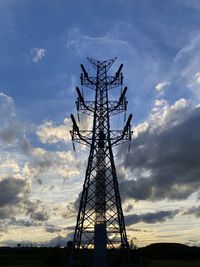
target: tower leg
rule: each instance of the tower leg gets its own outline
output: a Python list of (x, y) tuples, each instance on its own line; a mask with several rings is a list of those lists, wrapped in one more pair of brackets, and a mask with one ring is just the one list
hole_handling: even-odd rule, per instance
[(98, 223), (95, 225), (94, 236), (94, 255), (92, 267), (108, 267), (107, 262), (107, 249), (106, 242), (107, 244), (106, 235), (107, 237), (106, 228), (106, 223)]

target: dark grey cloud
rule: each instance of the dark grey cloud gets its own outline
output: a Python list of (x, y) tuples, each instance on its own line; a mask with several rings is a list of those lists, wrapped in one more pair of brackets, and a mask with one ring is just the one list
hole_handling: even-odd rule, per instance
[[(119, 159), (123, 162), (123, 166), (131, 173), (128, 181), (122, 174), (119, 182), (121, 195), (123, 200), (129, 198), (141, 200), (175, 199), (179, 200), (187, 198), (193, 193), (199, 190), (200, 186), (200, 111), (200, 107), (189, 106), (176, 109), (176, 104), (168, 112), (166, 120), (160, 125), (155, 122), (149, 124), (148, 128), (144, 131), (139, 133), (137, 137), (132, 142), (131, 152), (127, 153), (126, 147), (122, 147), (118, 154)], [(163, 111), (159, 116), (166, 116)]]
[(184, 215), (192, 215), (198, 218), (200, 217), (200, 206), (194, 206), (186, 210), (183, 214)]
[(153, 231), (150, 230), (142, 229), (138, 228), (134, 228), (130, 226), (128, 227), (128, 231), (139, 232), (149, 232), (149, 233)]
[(23, 179), (17, 179), (10, 177), (9, 177), (0, 181), (0, 207), (10, 204), (17, 204), (22, 198), (21, 192), (22, 194), (26, 189), (26, 181)]
[(79, 197), (81, 197), (81, 193), (80, 193), (78, 198), (77, 198), (75, 202), (72, 202), (67, 205), (65, 211), (62, 215), (62, 216), (64, 219), (69, 218), (73, 218), (77, 216), (77, 212), (79, 207), (80, 202)]
[(125, 221), (127, 226), (141, 222), (147, 223), (150, 224), (158, 223), (162, 223), (168, 220), (173, 218), (179, 211), (180, 210), (174, 210), (172, 211), (164, 211), (152, 212), (144, 214), (139, 214), (141, 215), (134, 214), (125, 216)]
[(8, 218), (12, 217), (15, 212), (15, 206), (13, 205), (6, 205), (1, 207), (0, 208), (0, 219), (1, 223), (4, 219), (10, 219)]
[(73, 226), (69, 226), (65, 227), (65, 230), (70, 231), (74, 231), (75, 229), (75, 225)]
[[(44, 209), (41, 206), (41, 201), (37, 200), (31, 199), (30, 190), (29, 184), (27, 180), (20, 178), (8, 177), (0, 180), (0, 220), (6, 220), (8, 225), (17, 225), (26, 226), (37, 225), (33, 220), (39, 221), (43, 221), (48, 217), (46, 212), (42, 212), (42, 216), (39, 211)], [(20, 214), (26, 216), (23, 220), (14, 218)]]
[(9, 125), (5, 128), (1, 129), (0, 133), (0, 137), (1, 141), (3, 141), (4, 144), (9, 144), (16, 140), (18, 132), (17, 127), (16, 129), (16, 125), (14, 125), (13, 123)]
[(125, 212), (130, 212), (133, 208), (133, 204), (128, 204), (124, 209)]
[(27, 227), (36, 226), (40, 226), (41, 224), (42, 223), (38, 223), (32, 220), (18, 219), (17, 219), (14, 217), (13, 217), (9, 220), (8, 225), (21, 226), (19, 227), (23, 226)]
[(20, 139), (19, 142), (19, 147), (22, 152), (27, 155), (29, 155), (31, 152), (32, 147), (31, 146), (29, 139), (25, 137), (24, 137)]
[(33, 200), (30, 198), (23, 200), (24, 209), (26, 213), (26, 215), (29, 215), (30, 220), (38, 222), (42, 222), (40, 223), (47, 221), (49, 219), (49, 215), (46, 209), (41, 200), (37, 199)]
[(41, 205), (41, 200), (37, 199), (35, 200), (29, 199), (31, 198), (27, 198), (23, 200), (23, 204), (25, 208), (26, 211), (26, 215), (36, 212), (40, 207)]
[(34, 212), (30, 214), (30, 218), (37, 221), (47, 221), (49, 218), (49, 216), (47, 212), (45, 211), (36, 211), (38, 212)]
[(61, 231), (62, 229), (63, 228), (53, 225), (46, 225), (45, 228), (46, 231), (50, 233), (57, 233)]

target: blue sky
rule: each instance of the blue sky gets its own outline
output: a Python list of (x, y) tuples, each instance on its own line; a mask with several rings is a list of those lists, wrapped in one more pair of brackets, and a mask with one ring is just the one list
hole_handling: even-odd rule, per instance
[[(71, 235), (70, 228), (74, 223), (76, 217), (67, 218), (67, 211), (73, 213), (73, 204), (81, 188), (87, 156), (83, 148), (77, 148), (77, 159), (74, 158), (69, 133), (71, 126), (70, 113), (75, 112), (76, 86), (80, 85), (80, 63), (84, 64), (88, 71), (93, 71), (86, 60), (87, 56), (102, 60), (118, 56), (117, 60), (111, 71), (115, 72), (123, 62), (124, 85), (128, 85), (129, 112), (133, 113), (134, 136), (132, 148), (127, 160), (124, 148), (115, 152), (116, 156), (125, 212), (129, 226), (128, 235), (139, 245), (160, 241), (169, 241), (163, 236), (170, 236), (169, 240), (197, 244), (196, 236), (200, 235), (197, 227), (200, 215), (199, 196), (199, 169), (196, 163), (199, 159), (198, 149), (200, 143), (198, 137), (199, 130), (200, 76), (200, 4), (198, 0), (117, 0), (103, 1), (81, 0), (77, 1), (61, 0), (52, 1), (42, 0), (0, 0), (0, 108), (1, 112), (0, 141), (1, 157), (0, 167), (1, 171), (0, 182), (7, 196), (0, 198), (0, 244), (6, 244), (9, 240), (20, 241), (16, 234), (19, 229), (24, 233), (34, 231), (35, 239), (31, 242), (49, 242), (60, 233), (64, 238)], [(91, 121), (83, 117), (83, 127), (90, 127)], [(179, 236), (173, 236), (179, 224), (181, 226)], [(112, 97), (118, 98), (118, 92), (112, 92)], [(189, 221), (193, 224), (193, 232), (190, 232)], [(127, 187), (132, 188), (131, 192), (127, 191)], [(86, 97), (91, 98), (90, 91)], [(147, 221), (149, 217), (155, 219)], [(164, 177), (163, 172), (169, 175)], [(185, 153), (185, 158), (180, 156)], [(182, 174), (187, 173), (187, 177)]]

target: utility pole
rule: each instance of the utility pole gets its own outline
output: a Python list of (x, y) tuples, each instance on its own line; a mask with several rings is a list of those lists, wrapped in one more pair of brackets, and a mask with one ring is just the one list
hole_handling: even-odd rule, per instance
[[(78, 96), (76, 103), (77, 111), (89, 115), (93, 117), (93, 127), (91, 131), (87, 130), (80, 130), (73, 115), (71, 115), (73, 126), (71, 133), (72, 141), (88, 145), (90, 149), (88, 161), (80, 204), (74, 236), (70, 266), (79, 266), (79, 256), (85, 253), (89, 256), (85, 266), (100, 267), (107, 267), (112, 265), (109, 260), (109, 251), (124, 251), (122, 254), (126, 254), (126, 264), (130, 264), (129, 250), (120, 196), (112, 148), (118, 145), (131, 140), (132, 131), (130, 122), (133, 114), (130, 114), (122, 130), (111, 130), (110, 125), (110, 117), (126, 111), (127, 107), (127, 103), (125, 95), (128, 87), (123, 88), (123, 76), (121, 72), (123, 65), (122, 63), (114, 76), (109, 76), (108, 71), (113, 64), (116, 58), (104, 61), (98, 61), (87, 57), (89, 63), (94, 67), (96, 74), (95, 78), (90, 76), (82, 64), (81, 83), (82, 88), (89, 88), (93, 90), (95, 94), (95, 101), (86, 101), (83, 94), (77, 86), (76, 88)], [(118, 101), (109, 101), (109, 91), (118, 87), (122, 88)]]

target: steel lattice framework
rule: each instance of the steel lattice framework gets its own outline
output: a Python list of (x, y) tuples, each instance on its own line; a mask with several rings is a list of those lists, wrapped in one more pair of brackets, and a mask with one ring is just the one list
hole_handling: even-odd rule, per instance
[(95, 267), (99, 266), (103, 267), (108, 266), (107, 249), (112, 248), (120, 247), (127, 251), (127, 256), (129, 253), (129, 246), (127, 238), (117, 178), (113, 154), (112, 147), (131, 140), (132, 132), (130, 122), (133, 114), (130, 114), (123, 130), (110, 130), (110, 117), (126, 111), (127, 107), (127, 103), (125, 95), (127, 87), (123, 89), (118, 101), (109, 101), (108, 91), (117, 87), (122, 87), (123, 83), (123, 76), (121, 72), (123, 65), (122, 63), (114, 76), (108, 76), (108, 71), (116, 59), (116, 58), (104, 61), (99, 61), (89, 58), (87, 58), (95, 69), (96, 73), (96, 77), (90, 77), (82, 64), (81, 65), (82, 72), (81, 77), (81, 83), (82, 87), (86, 87), (95, 91), (95, 101), (86, 101), (78, 86), (77, 89), (78, 97), (76, 103), (78, 112), (93, 116), (93, 127), (91, 131), (85, 130), (80, 130), (73, 115), (71, 117), (73, 124), (73, 128), (71, 132), (72, 140), (79, 143), (88, 145), (90, 150), (83, 188), (74, 236), (72, 254), (72, 260), (77, 257), (76, 253), (82, 249), (91, 248), (93, 252), (92, 260), (90, 264)]

